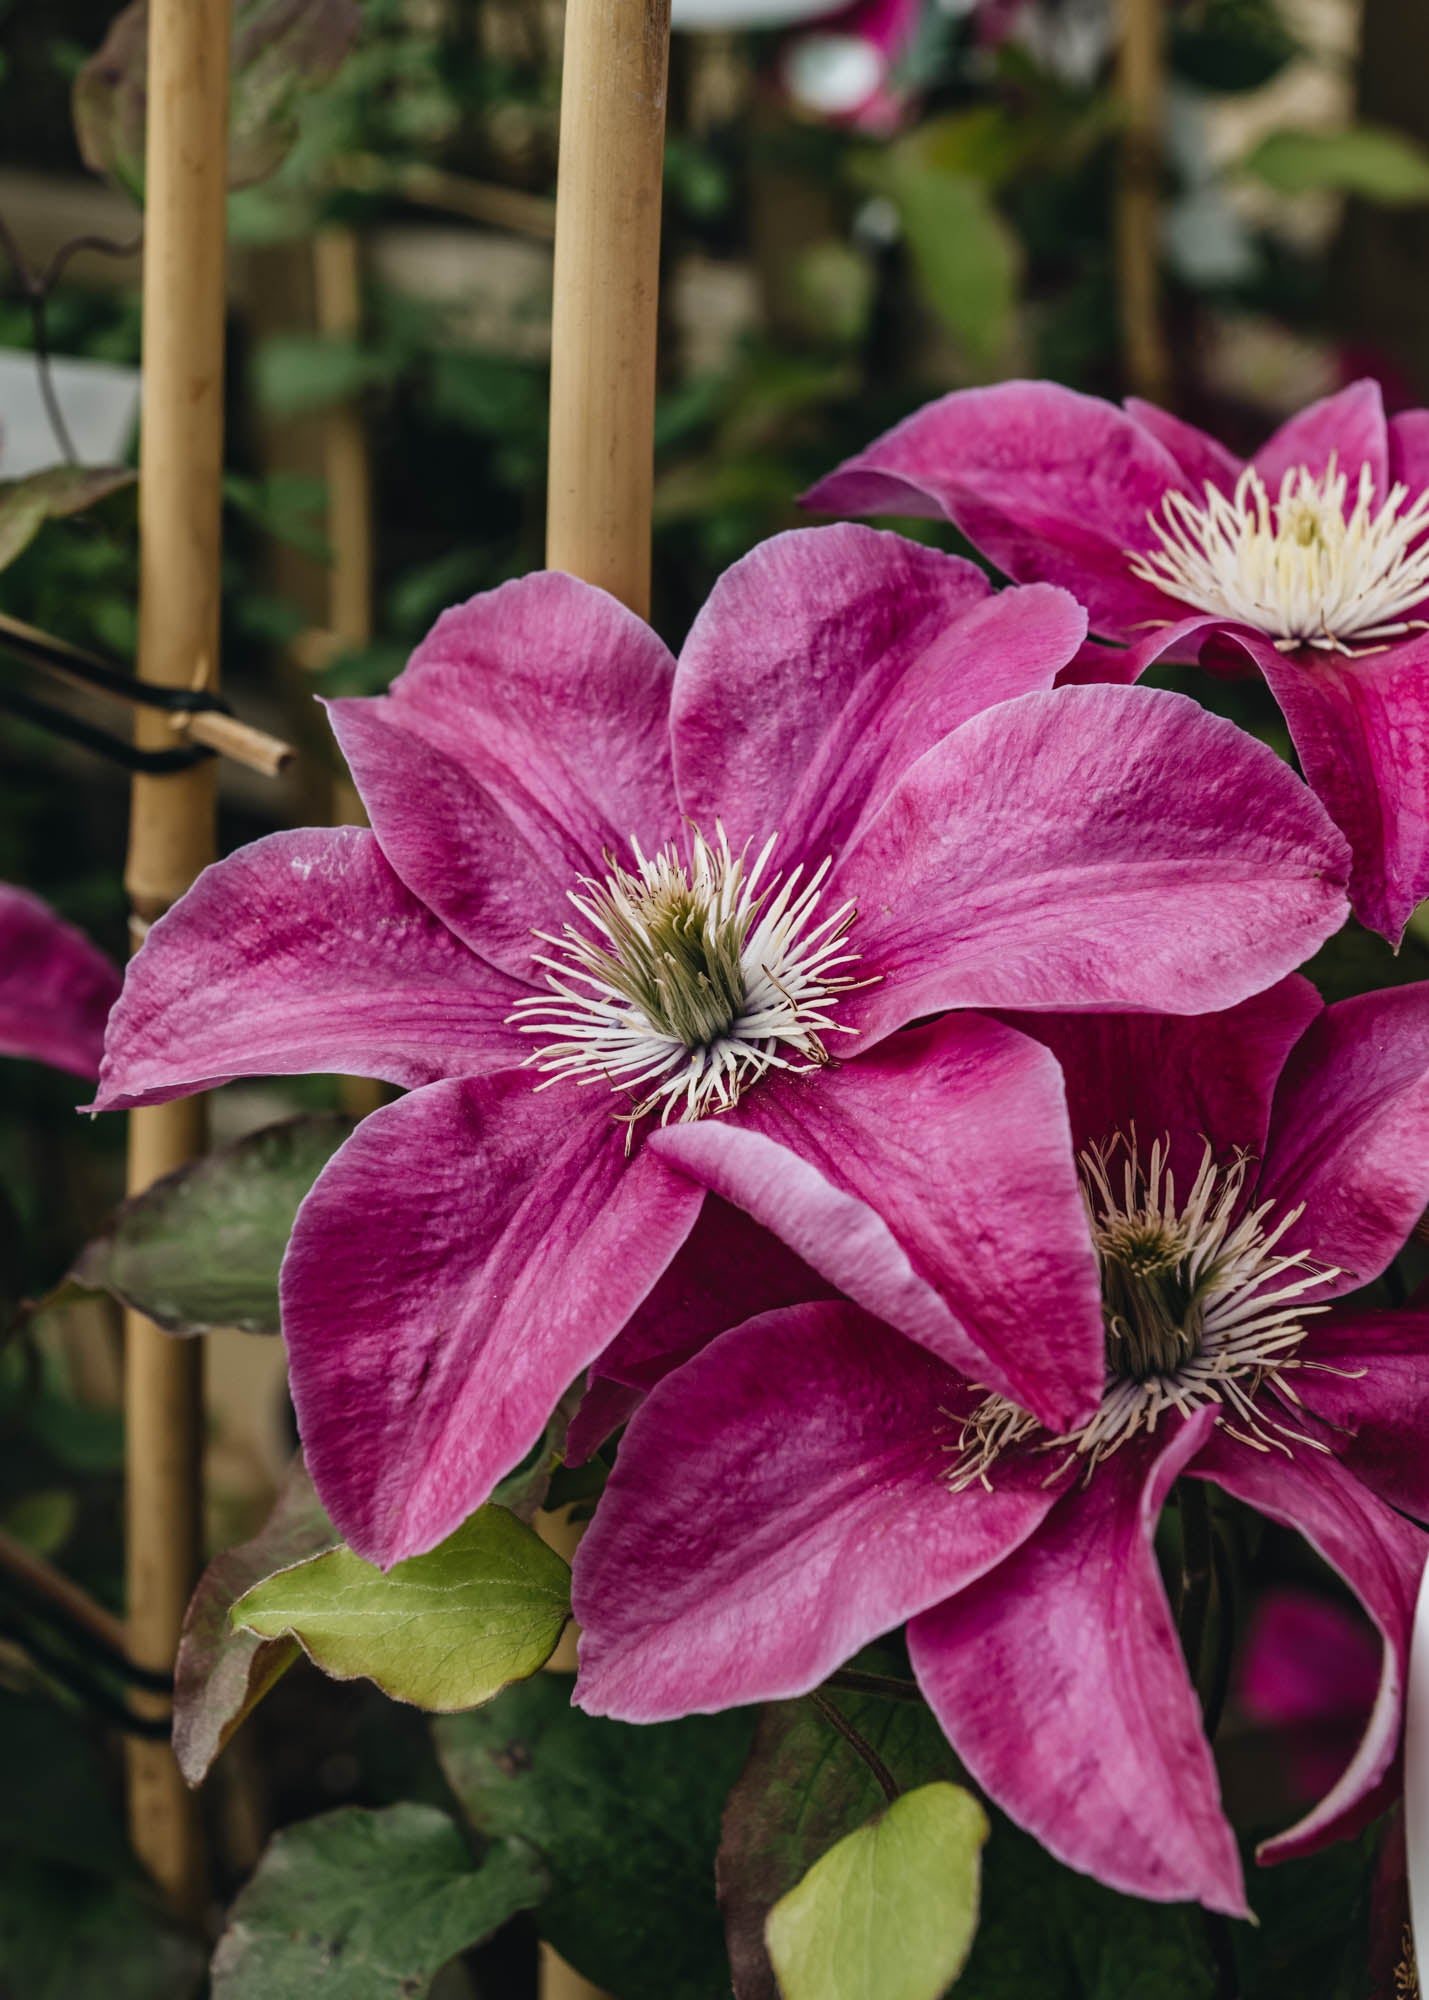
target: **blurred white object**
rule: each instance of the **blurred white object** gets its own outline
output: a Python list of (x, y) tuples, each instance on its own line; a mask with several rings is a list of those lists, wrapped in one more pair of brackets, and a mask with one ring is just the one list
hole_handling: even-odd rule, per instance
[(1404, 1756), (1404, 1799), (1406, 1854), (1411, 1924), (1421, 1967), (1429, 1958), (1429, 1570), (1420, 1587), (1410, 1654)]
[[(140, 398), (139, 369), (94, 361), (60, 358), (51, 360), (50, 373), (55, 395), (79, 460), (83, 465), (109, 465), (122, 462), (133, 435)], [(33, 352), (0, 350), (0, 479), (12, 480), (63, 461), (64, 455), (45, 407)]]
[(778, 27), (835, 13), (840, 8), (828, 0), (672, 0), (672, 26), (678, 30), (722, 30), (746, 28)]

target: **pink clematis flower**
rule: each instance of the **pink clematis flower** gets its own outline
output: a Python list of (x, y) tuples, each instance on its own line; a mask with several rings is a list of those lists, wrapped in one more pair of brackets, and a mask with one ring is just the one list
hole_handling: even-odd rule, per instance
[[(718, 1316), (718, 1293), (765, 1282), (759, 1223), (793, 1253), (769, 1302), (787, 1301), (806, 1266), (944, 1358), (1063, 1425), (1094, 1405), (1101, 1375), (1096, 1277), (1065, 1133), (1061, 1078), (1049, 1053), (1009, 1027), (952, 1007), (1225, 1006), (1294, 965), (1342, 919), (1343, 843), (1310, 794), (1270, 752), (1181, 697), (1132, 688), (1052, 686), (1081, 643), (1086, 619), (1066, 593), (1041, 587), (994, 594), (973, 566), (858, 526), (777, 537), (723, 577), (676, 662), (649, 628), (600, 591), (555, 573), (518, 580), (446, 614), (385, 698), (334, 702), (330, 713), (373, 827), (274, 835), (220, 862), (149, 935), (112, 1021), (99, 1104), (158, 1101), (239, 1074), (328, 1069), (383, 1076), (411, 1094), (364, 1121), (302, 1205), (282, 1275), (292, 1386), (310, 1470), (345, 1537), (384, 1564), (440, 1541), (532, 1446), (556, 1401), (645, 1303), (665, 1326), (688, 1294)], [(699, 1229), (706, 1187), (727, 1205)], [(759, 1265), (731, 1289), (730, 1264)]]
[(0, 1055), (27, 1058), (88, 1078), (98, 1075), (106, 1017), (120, 990), (120, 975), (114, 966), (83, 934), (59, 918), (41, 900), (18, 888), (0, 884)]
[(1396, 944), (1415, 905), (1429, 892), (1429, 411), (1386, 417), (1378, 384), (1363, 380), (1293, 418), (1246, 464), (1202, 431), (1134, 398), (1122, 409), (1049, 383), (1023, 382), (952, 394), (911, 417), (812, 489), (807, 503), (827, 511), (944, 514), (1013, 578), (1061, 583), (1088, 606), (1093, 634), (1124, 649), (1091, 648), (1079, 671), (1086, 677), (1131, 681), (1160, 656), (1228, 658), (1260, 670), (1283, 711), (1305, 775), (1353, 845), (1352, 901), (1360, 919)]
[(1105, 1307), (1105, 1384), (1098, 1410), (1062, 1437), (849, 1303), (788, 1306), (723, 1334), (661, 1382), (634, 1417), (577, 1562), (574, 1608), (583, 1629), (576, 1701), (590, 1712), (642, 1722), (807, 1692), (865, 1644), (906, 1621), (913, 1671), (956, 1750), (989, 1796), (1065, 1861), (1127, 1893), (1245, 1913), (1242, 1872), (1152, 1544), (1158, 1517), (1177, 1480), (1206, 1480), (1304, 1536), (1358, 1596), (1379, 1634), (1379, 1664), (1371, 1718), (1348, 1766), (1306, 1818), (1261, 1850), (1266, 1861), (1302, 1853), (1364, 1823), (1393, 1786), (1412, 1611), (1429, 1537), (1403, 1516), (1429, 1519), (1429, 1312), (1329, 1305), (1388, 1266), (1429, 1199), (1429, 985), (1323, 1006), (1299, 977), (1206, 1019), (1063, 1014), (1025, 1023), (1062, 1062)]
[(1339, 1603), (1299, 1587), (1285, 1586), (1268, 1593), (1258, 1606), (1247, 1637), (1237, 1679), (1236, 1702), (1245, 1717), (1280, 1740), (1286, 1753), (1287, 1775), (1296, 1795), (1310, 1803), (1329, 1790), (1351, 1759), (1373, 1709), (1380, 1682), (1380, 1650), (1374, 1630)]

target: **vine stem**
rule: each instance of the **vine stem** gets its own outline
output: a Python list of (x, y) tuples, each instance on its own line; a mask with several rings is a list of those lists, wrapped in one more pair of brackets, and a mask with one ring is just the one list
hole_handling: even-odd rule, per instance
[(844, 1739), (861, 1759), (874, 1777), (891, 1805), (900, 1795), (900, 1788), (874, 1749), (834, 1703), (818, 1689), (811, 1691), (808, 1698), (823, 1717)]
[(1199, 1688), (1214, 1574), (1213, 1536), (1207, 1490), (1203, 1481), (1182, 1479), (1177, 1490), (1180, 1514), (1182, 1541), (1180, 1596), (1178, 1623), (1190, 1677)]

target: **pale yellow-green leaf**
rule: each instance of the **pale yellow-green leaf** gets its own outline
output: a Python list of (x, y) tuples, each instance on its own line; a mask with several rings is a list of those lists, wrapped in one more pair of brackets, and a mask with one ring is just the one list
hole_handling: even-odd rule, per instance
[(427, 1710), (445, 1712), (479, 1706), (509, 1684), (535, 1673), (551, 1655), (569, 1613), (568, 1566), (505, 1508), (488, 1505), (436, 1549), (381, 1571), (342, 1547), (270, 1577), (240, 1598), (231, 1614), (234, 1626), (270, 1639), (292, 1635), (322, 1670), (337, 1679), (368, 1678), (389, 1694)]
[(771, 1910), (766, 1921), (765, 1939), (784, 2000), (938, 2000), (958, 1978), (973, 1942), (978, 1920), (981, 1849), (989, 1831), (983, 1809), (969, 1793), (945, 1781), (911, 1790), (828, 1851)]

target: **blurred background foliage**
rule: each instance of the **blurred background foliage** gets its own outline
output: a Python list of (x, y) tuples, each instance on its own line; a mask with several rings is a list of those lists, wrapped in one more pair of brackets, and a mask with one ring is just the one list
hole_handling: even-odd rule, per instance
[[(560, 0), (361, 0), (361, 36), (337, 75), (298, 104), (296, 142), (276, 175), (233, 194), (223, 677), (241, 713), (299, 743), (304, 754), (281, 784), (223, 772), (223, 845), (344, 811), (315, 695), (382, 689), (441, 608), (542, 563), (549, 304), (561, 37)], [(676, 646), (719, 571), (766, 535), (802, 521), (796, 496), (820, 473), (925, 400), (953, 388), (1026, 372), (1113, 397), (1126, 392), (1114, 218), (1123, 125), (1112, 0), (931, 0), (912, 6), (876, 77), (839, 70), (870, 9), (788, 29), (707, 27), (675, 36), (667, 165), (656, 502), (655, 623)], [(1365, 371), (1379, 375), (1392, 408), (1429, 400), (1429, 13), (1420, 0), (1167, 0), (1170, 49), (1160, 160), (1162, 325), (1172, 405), (1243, 449), (1296, 408)], [(42, 1317), (0, 1351), (0, 1526), (117, 1606), (119, 1442), (112, 1335), (77, 1305)], [(83, 168), (69, 107), (76, 78), (111, 26), (112, 0), (0, 0), (0, 218), (32, 270), (78, 236), (132, 244), (139, 218), (130, 197)], [(0, 1069), (0, 1305), (54, 1285), (121, 1191), (121, 1122), (79, 1123), (68, 1081), (13, 1062)], [(29, 885), (123, 957), (124, 776), (0, 713), (0, 879)], [(262, 1817), (280, 1822), (330, 1804), (451, 1803), (422, 1724), (371, 1694), (294, 1673), (261, 1715)], [(44, 529), (0, 577), (0, 609), (128, 660), (136, 628), (134, 504), (124, 497)], [(290, 1439), (276, 1342), (254, 1388), (250, 1343), (214, 1341), (212, 1536), (222, 1546), (261, 1517)], [(56, 356), (138, 364), (138, 256), (80, 252), (46, 301), (45, 331)], [(1429, 973), (1429, 924), (1422, 909), (1399, 956), (1352, 924), (1312, 968), (1331, 997)], [(370, 496), (371, 564), (356, 616), (333, 603), (330, 477), (351, 478), (354, 449)], [(30, 1743), (36, 1689), (80, 1718), (94, 1706), (59, 1669), (38, 1673), (0, 1602), (0, 1727)], [(219, 1094), (220, 1137), (337, 1101), (337, 1085), (320, 1080)], [(1157, 677), (1230, 714), (1289, 756), (1283, 724), (1262, 687), (1166, 668)], [(149, 1926), (133, 1992), (187, 1991), (175, 1940)], [(15, 270), (0, 263), (0, 350), (32, 349), (35, 318)], [(24, 1952), (19, 1905), (39, 1893), (28, 1876), (0, 1908), (0, 1951)], [(1246, 1561), (1295, 1582), (1304, 1559), (1274, 1535)], [(236, 1879), (252, 1864), (240, 1812), (225, 1811), (226, 1864)], [(1366, 1855), (1345, 1850), (1343, 1907), (1364, 1913)], [(334, 300), (320, 244), (357, 272), (355, 297)], [(102, 1899), (85, 1919), (97, 1966), (116, 1934)], [(919, 521), (907, 531), (958, 548), (952, 529)], [(74, 1785), (101, 1783), (71, 1744)], [(6, 477), (6, 411), (0, 395), (0, 478)], [(523, 1991), (509, 1965), (489, 1991)]]

